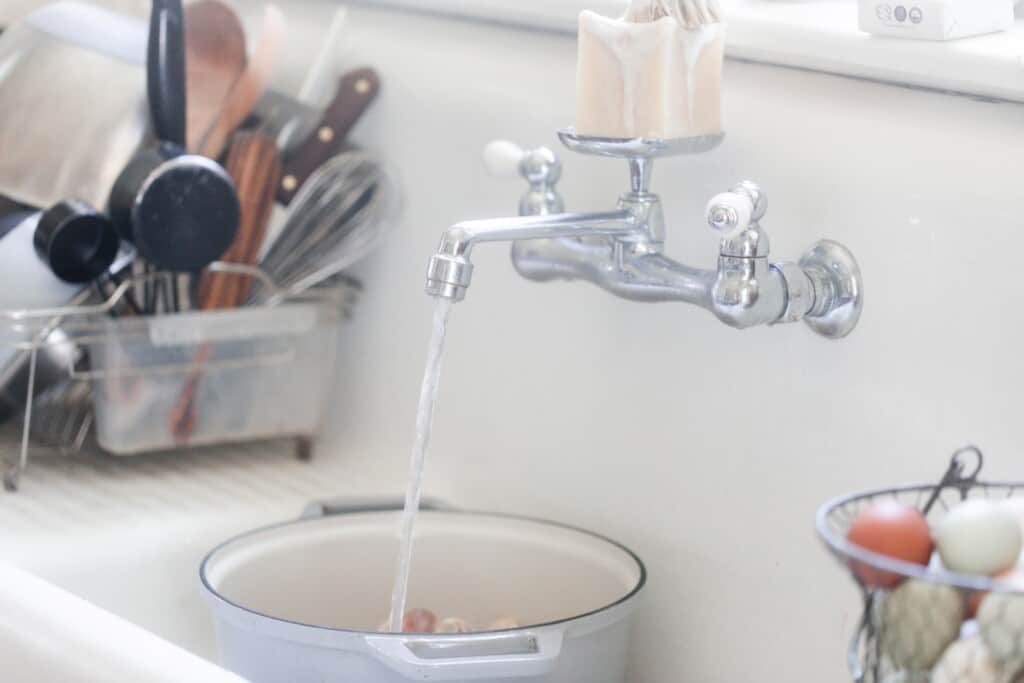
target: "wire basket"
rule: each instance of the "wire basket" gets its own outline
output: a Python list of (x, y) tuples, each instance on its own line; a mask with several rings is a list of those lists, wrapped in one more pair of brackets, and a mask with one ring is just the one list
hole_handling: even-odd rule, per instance
[[(932, 529), (952, 508), (967, 499), (982, 498), (997, 500), (1024, 496), (1024, 482), (988, 482), (980, 479), (984, 456), (978, 448), (971, 446), (955, 452), (945, 474), (937, 484), (911, 485), (852, 494), (828, 502), (817, 513), (816, 528), (827, 547), (862, 590), (864, 610), (846, 656), (855, 683), (1007, 683), (1024, 681), (1024, 647), (1021, 648), (1019, 663), (1000, 665), (997, 672), (975, 676), (969, 671), (960, 675), (910, 669), (891, 655), (891, 643), (903, 635), (895, 625), (886, 622), (884, 604), (906, 580), (953, 588), (965, 606), (977, 603), (989, 593), (1019, 595), (1024, 612), (1024, 590), (987, 576), (967, 575), (946, 570), (934, 561), (927, 567), (874, 553), (847, 540), (847, 533), (858, 514), (874, 503), (891, 499), (922, 511)], [(928, 630), (940, 621), (941, 602), (923, 604), (913, 619), (918, 626), (908, 634), (924, 643)], [(861, 577), (870, 571), (881, 572), (893, 577), (891, 589), (866, 584)], [(980, 637), (977, 622), (969, 618), (959, 627), (956, 642)]]

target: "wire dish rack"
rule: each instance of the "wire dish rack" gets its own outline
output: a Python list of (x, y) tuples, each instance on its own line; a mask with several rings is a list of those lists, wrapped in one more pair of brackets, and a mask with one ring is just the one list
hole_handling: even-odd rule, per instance
[[(922, 484), (875, 490), (849, 495), (830, 501), (819, 510), (816, 522), (817, 530), (827, 547), (862, 590), (864, 611), (848, 650), (848, 664), (855, 683), (1015, 683), (1024, 680), (1024, 650), (1018, 664), (1012, 665), (1012, 670), (993, 669), (992, 678), (973, 674), (967, 661), (965, 671), (933, 673), (927, 670), (912, 670), (894, 660), (889, 651), (896, 638), (906, 636), (886, 622), (884, 605), (897, 587), (887, 589), (866, 585), (861, 577), (867, 567), (899, 578), (899, 582), (914, 580), (952, 588), (967, 605), (975, 604), (990, 593), (1008, 594), (1024, 602), (1024, 591), (992, 578), (951, 572), (934, 563), (927, 567), (895, 559), (869, 551), (848, 541), (846, 535), (858, 512), (881, 500), (894, 500), (913, 506), (922, 512), (933, 529), (947, 512), (962, 501), (972, 498), (1005, 499), (1024, 496), (1024, 482), (990, 482), (979, 479), (983, 464), (983, 454), (978, 448), (971, 446), (955, 452), (947, 472), (937, 484)], [(909, 633), (909, 638), (920, 638), (923, 643), (929, 629), (940, 620), (937, 613), (942, 604), (923, 604), (920, 613), (913, 615), (915, 632)], [(958, 639), (979, 638), (977, 622), (968, 619), (958, 630)], [(985, 669), (989, 663), (980, 661), (974, 666)]]
[(216, 311), (192, 311), (151, 316), (127, 315), (120, 305), (143, 280), (166, 276), (159, 274), (143, 275), (124, 281), (106, 299), (84, 292), (67, 307), (43, 310), (0, 311), (0, 376), (3, 380), (0, 415), (14, 421), (13, 403), (23, 418), (14, 438), (10, 424), (0, 431), (4, 487), (15, 492), (32, 457), (102, 454), (125, 456), (187, 448), (269, 440), (294, 439), (299, 457), (309, 457), (321, 426), (334, 369), (340, 323), (350, 316), (359, 296), (359, 282), (338, 275), (325, 286), (283, 299), (274, 283), (259, 269), (231, 264), (213, 264), (213, 270), (258, 281), (269, 303)]

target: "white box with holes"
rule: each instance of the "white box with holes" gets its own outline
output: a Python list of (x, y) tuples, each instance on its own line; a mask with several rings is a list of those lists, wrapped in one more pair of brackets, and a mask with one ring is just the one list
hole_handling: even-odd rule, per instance
[(877, 35), (942, 41), (1008, 30), (1014, 26), (1014, 0), (859, 0), (859, 26), (862, 31)]

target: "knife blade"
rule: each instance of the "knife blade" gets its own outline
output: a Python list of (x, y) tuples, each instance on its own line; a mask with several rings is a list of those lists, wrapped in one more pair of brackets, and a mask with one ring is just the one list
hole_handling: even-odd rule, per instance
[(287, 155), (307, 139), (315, 129), (323, 114), (323, 110), (304, 103), (289, 95), (273, 90), (268, 90), (261, 98), (252, 115), (256, 128), (276, 141), (283, 154)]
[(341, 41), (340, 37), (348, 17), (348, 10), (344, 7), (335, 9), (316, 56), (305, 69), (306, 75), (296, 96), (292, 97), (275, 90), (267, 91), (253, 113), (264, 133), (275, 139), (284, 156), (308, 137), (314, 129), (322, 114), (322, 109), (308, 106), (325, 87), (329, 87), (327, 73), (336, 56), (337, 46)]

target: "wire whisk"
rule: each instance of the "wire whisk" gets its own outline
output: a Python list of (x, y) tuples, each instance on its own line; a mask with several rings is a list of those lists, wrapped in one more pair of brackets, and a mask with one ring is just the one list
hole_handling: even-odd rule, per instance
[[(378, 161), (365, 152), (351, 151), (335, 157), (319, 169), (305, 184), (293, 203), (290, 215), (279, 237), (271, 246), (261, 260), (260, 266), (278, 285), (281, 291), (276, 297), (295, 296), (342, 272), (366, 256), (384, 237), (388, 220), (396, 210), (394, 185)], [(266, 292), (256, 288), (251, 298), (258, 301), (268, 298)]]

